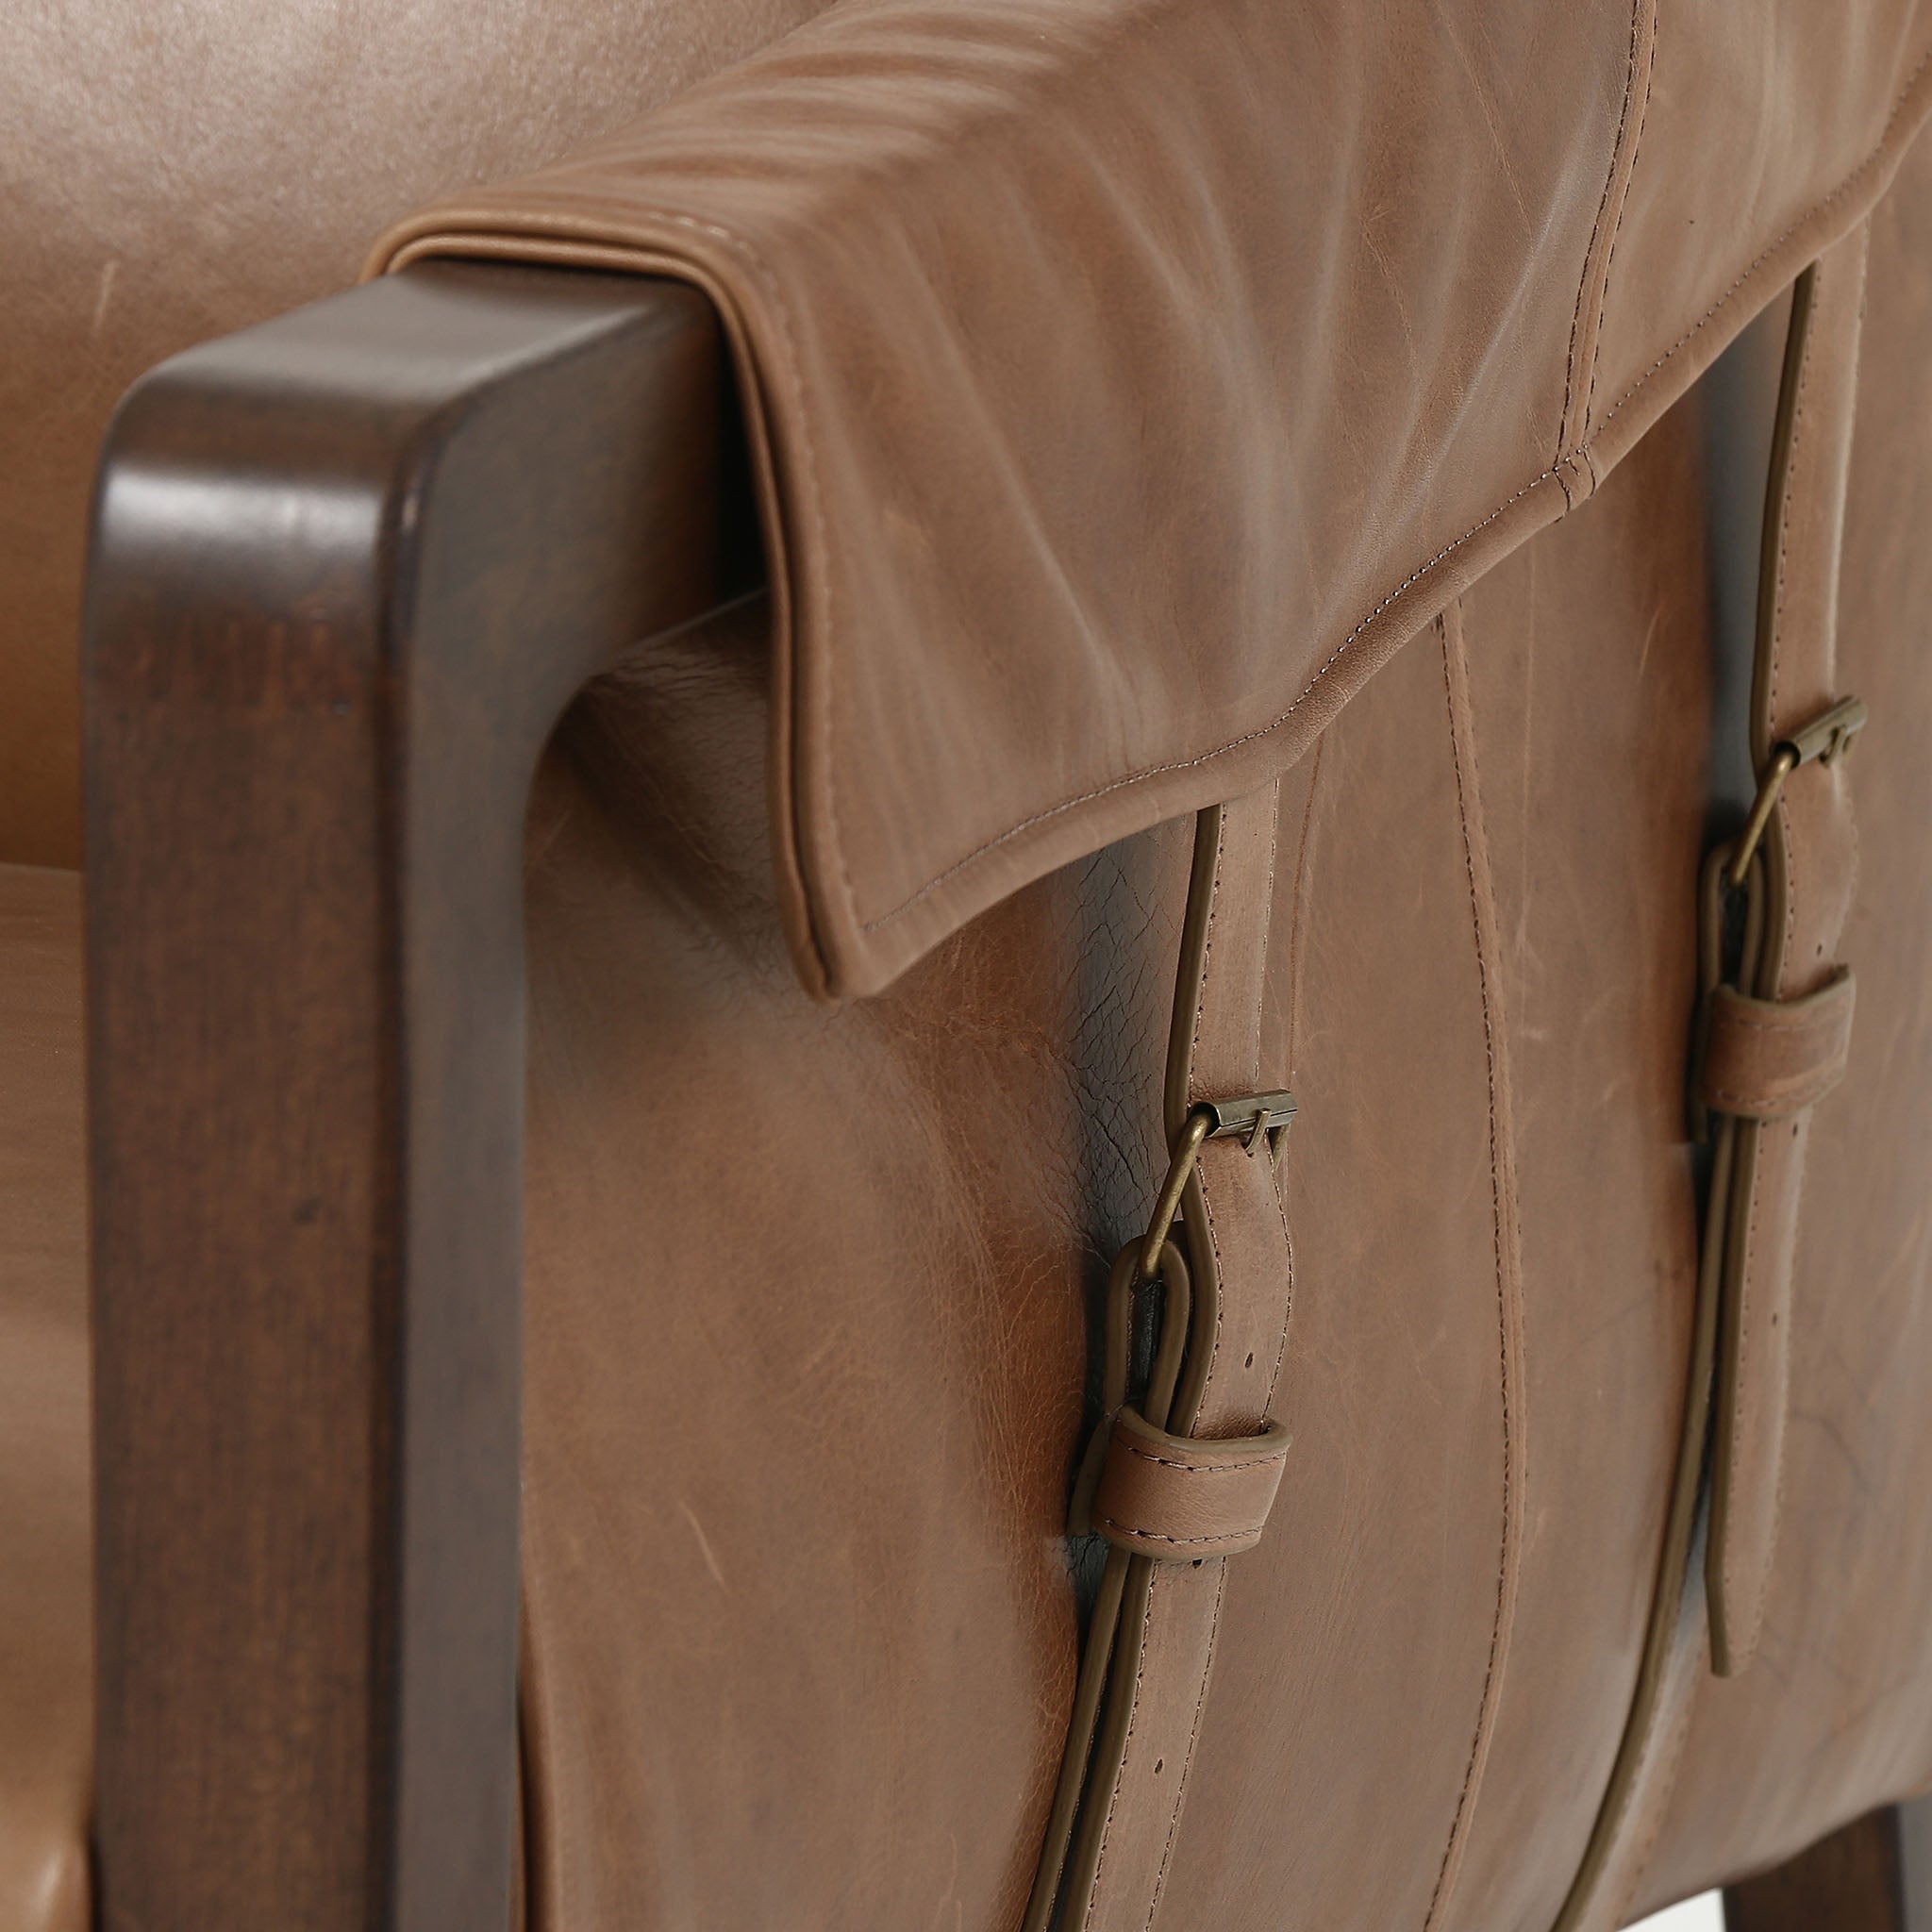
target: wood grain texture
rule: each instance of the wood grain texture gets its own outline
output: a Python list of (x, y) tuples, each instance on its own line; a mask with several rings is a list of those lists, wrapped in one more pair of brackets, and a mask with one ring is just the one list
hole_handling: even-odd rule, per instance
[(1883, 1808), (1853, 1822), (1774, 1870), (1733, 1885), (1724, 1892), (1726, 1932), (1932, 1932), (1932, 1799)]
[(447, 263), (389, 279), (165, 363), (124, 403), (104, 460), (90, 575), (85, 661), (98, 1607), (98, 1857), (103, 1925), (135, 1932), (476, 1930), (508, 1923), (514, 1841), (523, 1050), (522, 832), (529, 781), (543, 741), (575, 691), (636, 643), (720, 602), (745, 560), (725, 536), (730, 401), (709, 309), (688, 290), (629, 278)]

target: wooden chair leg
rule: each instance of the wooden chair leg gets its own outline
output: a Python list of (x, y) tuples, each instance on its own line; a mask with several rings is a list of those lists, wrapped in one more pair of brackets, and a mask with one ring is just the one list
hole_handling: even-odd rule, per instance
[(1724, 1907), (1726, 1932), (1932, 1932), (1932, 1799), (1885, 1807), (1860, 1818), (1772, 1871), (1725, 1889)]

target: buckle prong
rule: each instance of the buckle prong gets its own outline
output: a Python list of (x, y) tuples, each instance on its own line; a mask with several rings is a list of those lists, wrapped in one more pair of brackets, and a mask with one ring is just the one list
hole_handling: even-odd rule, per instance
[(1160, 1250), (1168, 1237), (1191, 1174), (1204, 1144), (1210, 1139), (1238, 1138), (1251, 1158), (1264, 1143), (1277, 1155), (1281, 1139), (1295, 1117), (1296, 1104), (1291, 1092), (1280, 1091), (1197, 1103), (1190, 1111), (1177, 1137), (1138, 1261), (1139, 1278), (1151, 1280), (1158, 1271)]
[(1868, 722), (1868, 708), (1857, 696), (1842, 699), (1776, 746), (1760, 784), (1743, 832), (1737, 844), (1725, 877), (1733, 891), (1743, 888), (1753, 857), (1768, 824), (1785, 782), (1793, 771), (1813, 761), (1827, 765), (1850, 751), (1853, 741)]

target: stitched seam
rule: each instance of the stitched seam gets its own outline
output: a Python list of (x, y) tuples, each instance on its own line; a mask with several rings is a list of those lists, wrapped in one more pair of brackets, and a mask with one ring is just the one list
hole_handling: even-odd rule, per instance
[[(1635, 83), (1640, 47), (1640, 27), (1642, 0), (1633, 0), (1625, 84), (1606, 178), (1580, 275), (1574, 311), (1566, 370), (1565, 390), (1557, 445), (1559, 463), (1568, 446), (1570, 413), (1574, 390), (1577, 349), (1583, 311), (1597, 244), (1615, 185)], [(1602, 308), (1599, 305), (1597, 326), (1601, 329)], [(1587, 412), (1582, 429), (1587, 432)]]
[(1141, 1528), (1108, 1516), (1101, 1516), (1100, 1522), (1137, 1541), (1151, 1541), (1176, 1547), (1192, 1547), (1242, 1541), (1258, 1533), (1262, 1525), (1193, 1537), (1175, 1537)]
[(1182, 1814), (1185, 1790), (1191, 1772), (1216, 1652), (1227, 1574), (1224, 1566), (1218, 1580), (1208, 1645), (1201, 1674), (1201, 1682), (1176, 1789), (1167, 1840), (1152, 1890), (1142, 1932), (1151, 1928), (1162, 1896)]
[[(956, 861), (895, 908), (864, 924), (866, 932), (876, 932), (904, 915), (912, 906), (992, 850), (1046, 820), (1146, 779), (1197, 767), (1272, 733), (1289, 721), (1331, 668), (1395, 599), (1522, 499), (1554, 479), (1560, 482), (1559, 466), (1552, 466), (1507, 497), (1496, 508), (1424, 564), (1383, 598), (1342, 641), (1282, 714), (1268, 724), (1195, 757), (1153, 765), (1116, 779), (1026, 818)], [(1890, 135), (1917, 84), (1932, 63), (1932, 49), (1926, 50), (1894, 101), (1877, 143), (1855, 171), (1799, 217), (1759, 253), (1699, 319), (1625, 389), (1597, 425), (1591, 441), (1600, 438), (1623, 408), (1723, 310), (1732, 298), (1803, 226), (1854, 192), (1861, 180), (1884, 162)], [(1576, 453), (1594, 470), (1593, 451), (1587, 445)]]
[[(1217, 827), (1217, 841), (1212, 875), (1213, 883), (1207, 928), (1204, 935), (1202, 966), (1194, 1020), (1191, 1039), (1191, 1077), (1198, 1063), (1199, 1043), (1212, 984), (1210, 967), (1214, 927), (1220, 909), (1223, 862), (1225, 845), (1226, 817), (1224, 808)], [(1204, 1390), (1211, 1383), (1214, 1363), (1218, 1357), (1222, 1322), (1221, 1260), (1211, 1205), (1208, 1198), (1205, 1175), (1200, 1176), (1205, 1225), (1212, 1259), (1216, 1285), (1214, 1331), (1208, 1369), (1201, 1383)]]
[[(1604, 323), (1607, 311), (1616, 248), (1641, 150), (1655, 70), (1657, 28), (1657, 10), (1652, 8), (1650, 59), (1644, 66), (1644, 86), (1621, 198), (1607, 254), (1594, 333), (1592, 338), (1590, 383), (1585, 402), (1581, 441), (1589, 441), (1589, 425), (1597, 384)], [(1643, 0), (1638, 0), (1633, 11), (1632, 75), (1638, 63), (1639, 25), (1643, 8)]]
[(1291, 1081), (1298, 1036), (1300, 974), (1299, 970), (1300, 940), (1311, 830), (1324, 758), (1328, 741), (1325, 732), (1314, 744), (1307, 798), (1306, 802), (1296, 860), (1296, 874), (1289, 940), (1291, 965), (1291, 994), (1289, 1013), (1288, 1068)]
[[(1849, 377), (1849, 402), (1855, 428), (1857, 405), (1862, 378), (1862, 352), (1869, 296), (1870, 231), (1872, 220), (1867, 216), (1865, 243), (1860, 252), (1857, 325), (1854, 340), (1852, 367)], [(1846, 913), (1856, 904), (1861, 871), (1862, 854), (1859, 827), (1847, 773), (1839, 779), (1843, 787), (1844, 811), (1851, 840), (1852, 855), (1846, 895)], [(1842, 921), (1838, 928), (1837, 941), (1841, 943), (1844, 928)], [(1837, 672), (1836, 653), (1834, 648), (1834, 679)], [(1847, 501), (1850, 487), (1847, 479)]]
[(1498, 1068), (1469, 801), (1457, 730), (1457, 702), (1450, 660), (1451, 647), (1446, 614), (1438, 616), (1436, 627), (1441, 644), (1447, 720), (1472, 914), (1472, 940), (1476, 960), (1488, 1074), (1488, 1105), (1491, 1182), (1493, 1257), (1496, 1274), (1499, 1330), (1499, 1393), (1503, 1443), (1503, 1498), (1495, 1607), (1475, 1727), (1445, 1846), (1424, 1923), (1424, 1932), (1428, 1932), (1448, 1894), (1448, 1877), (1473, 1789), (1491, 1706), (1502, 1642), (1508, 1574), (1512, 1497), (1512, 1421), (1509, 1399), (1508, 1325), (1504, 1243), (1505, 1203), (1502, 1182), (1502, 1151), (1497, 1114)]
[[(781, 285), (748, 242), (719, 224), (655, 208), (639, 213), (710, 237), (724, 245), (762, 285), (778, 324), (783, 348), (784, 375), (799, 432), (799, 445), (820, 556), (829, 564), (831, 554), (816, 455), (805, 399), (796, 335)], [(856, 890), (839, 824), (836, 794), (836, 762), (832, 747), (831, 659), (828, 652), (825, 699), (820, 740), (824, 772), (827, 821), (848, 917), (858, 919)], [(828, 641), (833, 631), (832, 571), (828, 567), (815, 573), (820, 620)]]
[[(1213, 1386), (1215, 1369), (1218, 1362), (1223, 1332), (1224, 1295), (1216, 1291), (1214, 1327), (1210, 1344), (1208, 1367), (1201, 1385), (1203, 1394)], [(1210, 1251), (1213, 1256), (1217, 1286), (1222, 1280), (1222, 1265), (1214, 1220), (1214, 1208), (1203, 1175), (1201, 1195)]]
[[(1265, 916), (1258, 958), (1257, 987), (1255, 1007), (1255, 1076), (1257, 1087), (1261, 1081), (1261, 1033), (1267, 996), (1268, 970), (1272, 943), (1282, 799), (1282, 780), (1274, 780), (1274, 800), (1271, 819), (1271, 838), (1265, 893)], [(1276, 1353), (1260, 1409), (1266, 1414), (1285, 1354), (1293, 1303), (1292, 1250), (1278, 1165), (1269, 1178), (1268, 1191), (1275, 1207), (1282, 1236), (1287, 1282)], [(1306, 848), (1307, 816), (1305, 811), (1301, 848)], [(1298, 905), (1291, 920), (1291, 939), (1298, 914)], [(1298, 849), (1296, 892), (1300, 888), (1299, 864), (1301, 854)], [(1311, 807), (1313, 776), (1311, 772), (1309, 803)]]
[[(1792, 1100), (1799, 1102), (1784, 1115), (1771, 1117), (1786, 1117), (1809, 1106), (1843, 1075), (1840, 1068), (1786, 1089), (1766, 1089), (1754, 1092), (1741, 1092), (1730, 1088), (1712, 1086), (1707, 1088), (1707, 1096), (1712, 1100), (1732, 1102), (1740, 1106), (1769, 1108)], [(1820, 1079), (1827, 1083), (1815, 1093), (1812, 1089)]]
[[(1755, 1273), (1753, 1264), (1757, 1252), (1759, 1210), (1764, 1191), (1761, 1163), (1765, 1151), (1761, 1132), (1751, 1169), (1751, 1194), (1744, 1246), (1738, 1276), (1737, 1363), (1729, 1459), (1731, 1499), (1735, 1501), (1740, 1487), (1739, 1452), (1748, 1436), (1746, 1417), (1750, 1405), (1751, 1386), (1748, 1375), (1752, 1324), (1749, 1314)], [(1733, 1597), (1735, 1534), (1735, 1509), (1727, 1509), (1722, 1569), (1727, 1611)], [(1726, 1614), (1727, 1636), (1730, 1619)]]
[[(722, 228), (713, 228), (758, 273), (778, 319), (785, 347), (786, 374), (798, 424), (800, 445), (819, 551), (826, 565), (816, 573), (821, 623), (828, 641), (834, 629), (831, 551), (814, 444), (809, 425), (810, 412), (805, 402), (799, 353), (788, 305), (781, 296), (775, 277), (763, 268), (750, 247)], [(820, 738), (828, 827), (848, 917), (858, 917), (856, 891), (844, 840), (840, 830), (837, 799), (837, 762), (833, 741), (831, 658), (828, 651)], [(802, 723), (794, 717), (794, 729)]]
[(1263, 921), (1258, 950), (1257, 989), (1254, 1010), (1254, 1080), (1258, 1090), (1262, 1076), (1262, 1028), (1266, 1004), (1267, 972), (1274, 920), (1275, 881), (1278, 858), (1282, 781), (1278, 775), (1273, 782), (1274, 801), (1270, 823), (1270, 845), (1263, 893)]
[[(860, 924), (867, 933), (880, 931), (978, 858), (1041, 823), (1149, 778), (1195, 768), (1272, 733), (1288, 722), (1326, 673), (1390, 604), (1519, 501), (1554, 479), (1571, 499), (1557, 465), (1544, 470), (1402, 582), (1378, 603), (1321, 667), (1288, 709), (1268, 724), (1197, 756), (1142, 768), (1026, 817), (954, 862), (888, 912)], [(1876, 143), (1856, 169), (1763, 249), (1695, 323), (1631, 382), (1596, 426), (1600, 437), (1624, 408), (1704, 328), (1801, 227), (1855, 191), (1861, 179), (1884, 163), (1890, 136), (1917, 85), (1932, 62), (1932, 48), (1927, 48), (1895, 98)], [(382, 264), (386, 270), (434, 252), (439, 241), (457, 246), (489, 233), (490, 211), (453, 210), (446, 218), (447, 228), (405, 239)], [(751, 265), (768, 290), (775, 287), (748, 244), (726, 229), (658, 208), (636, 209), (633, 219), (661, 221), (714, 235)], [(526, 213), (522, 218), (541, 233), (520, 235), (508, 225), (501, 225), (508, 242), (541, 241), (545, 234), (571, 236), (572, 223)], [(838, 861), (849, 908), (857, 917), (849, 864), (841, 849)], [(650, 252), (650, 242), (605, 244), (615, 255)], [(1593, 454), (1588, 446), (1577, 453), (1595, 475)]]
[[(1301, 986), (1300, 940), (1307, 883), (1312, 823), (1327, 741), (1325, 734), (1316, 741), (1297, 854), (1289, 941), (1289, 1011), (1288, 1073), (1292, 1086)], [(1276, 1352), (1261, 1407), (1263, 1415), (1271, 1410), (1285, 1363), (1296, 1296), (1294, 1247), (1287, 1212), (1281, 1168), (1274, 1175), (1274, 1193), (1282, 1233), (1287, 1277), (1287, 1291)]]
[[(1773, 1507), (1765, 1547), (1767, 1560), (1761, 1563), (1752, 1598), (1749, 1641), (1742, 1648), (1747, 1653), (1754, 1651), (1761, 1629), (1764, 1601), (1781, 1526), (1789, 1459), (1784, 1451), (1782, 1424), (1779, 1430), (1775, 1465), (1776, 1473)], [(1790, 1263), (1793, 1272), (1803, 1205), (1804, 1184), (1808, 1163), (1809, 1136), (1801, 1121), (1795, 1175)], [(1783, 1374), (1775, 1410), (1783, 1415), (1788, 1407), (1790, 1378), (1790, 1337), (1788, 1329), (1782, 1361)], [(1787, 1315), (1795, 1298), (1787, 1296)]]
[[(1257, 1088), (1261, 1083), (1261, 1035), (1267, 998), (1268, 971), (1272, 943), (1282, 799), (1282, 779), (1275, 778), (1265, 894), (1265, 911), (1258, 956), (1257, 984), (1255, 1004), (1255, 1078)], [(1268, 1182), (1281, 1229), (1289, 1274), (1286, 1296), (1274, 1365), (1271, 1371), (1268, 1391), (1261, 1406), (1264, 1414), (1273, 1396), (1274, 1377), (1283, 1357), (1292, 1305), (1292, 1269), (1291, 1247), (1277, 1165)]]
[(1160, 1581), (1158, 1574), (1149, 1578), (1147, 1605), (1136, 1663), (1134, 1688), (1123, 1747), (1120, 1772), (1113, 1782), (1095, 1861), (1093, 1882), (1082, 1924), (1091, 1924), (1093, 1907), (1100, 1895), (1100, 1878), (1103, 1872), (1121, 1790), (1126, 1782), (1126, 1768), (1130, 1760), (1148, 1653), (1147, 1632), (1153, 1627), (1155, 1616), (1155, 1596)]
[[(1821, 265), (1813, 268), (1811, 305), (1801, 352), (1790, 441), (1780, 496), (1778, 550), (1774, 584), (1767, 728), (1774, 732), (1779, 715), (1778, 691), (1782, 667), (1789, 546), (1801, 462), (1802, 428), (1817, 332), (1815, 326), (1825, 278)], [(1795, 925), (1798, 867), (1788, 862), (1785, 868), (1787, 907), (1783, 965), (1789, 969)], [(1780, 795), (1776, 808), (1781, 833), (1788, 849), (1793, 841), (1793, 825), (1786, 800)]]
[(1856, 169), (1761, 250), (1701, 317), (1634, 379), (1596, 426), (1600, 437), (1622, 408), (1718, 314), (1739, 291), (1802, 227), (1855, 191), (1861, 179), (1884, 162), (1890, 139), (1916, 86), (1932, 63), (1932, 48), (1926, 49), (1895, 99), (1876, 143)]
[(1215, 926), (1220, 909), (1222, 869), (1225, 844), (1226, 820), (1224, 807), (1216, 828), (1216, 845), (1211, 873), (1208, 915), (1203, 937), (1203, 949), (1194, 1016), (1190, 1038), (1190, 1077), (1193, 1079), (1198, 1060), (1200, 1038), (1209, 993), (1209, 972)]
[(890, 910), (863, 924), (866, 932), (875, 932), (890, 924), (964, 869), (1014, 838), (1060, 814), (1151, 778), (1197, 768), (1272, 734), (1291, 720), (1329, 672), (1371, 626), (1399, 598), (1516, 504), (1558, 476), (1555, 468), (1545, 470), (1404, 578), (1374, 607), (1318, 668), (1289, 708), (1266, 724), (1200, 754), (1144, 767), (1032, 814), (968, 853)]
[(1260, 1469), (1286, 1459), (1287, 1446), (1242, 1461), (1216, 1463), (1179, 1460), (1157, 1456), (1135, 1446), (1117, 1435), (1113, 1440), (1127, 1454), (1159, 1466), (1188, 1473), (1227, 1473)]
[[(1767, 1551), (1774, 1556), (1780, 1535), (1790, 1458), (1784, 1452), (1783, 1432), (1781, 1428), (1776, 1461), (1777, 1474), (1772, 1516), (1768, 1535)], [(1762, 1628), (1765, 1596), (1768, 1590), (1772, 1565), (1768, 1561), (1761, 1565), (1757, 1590), (1754, 1592), (1751, 1622), (1751, 1640), (1747, 1649), (1754, 1653)], [(1801, 1191), (1808, 1160), (1808, 1132), (1803, 1136), (1800, 1148), (1798, 1184)], [(1790, 1374), (1790, 1340), (1787, 1336), (1784, 1384), (1781, 1395), (1785, 1404), (1789, 1402)], [(1793, 1224), (1794, 1249), (1799, 1215), (1802, 1211), (1802, 1191)]]
[[(1724, 1027), (1765, 1033), (1788, 1040), (1804, 1038), (1812, 1031), (1841, 1030), (1841, 1023), (1835, 1013), (1827, 1014), (1821, 1024), (1814, 1016), (1798, 1015), (1788, 1019), (1768, 1020), (1744, 1018), (1738, 1005), (1727, 1002), (1722, 1009), (1728, 1015), (1723, 1022)], [(1795, 1008), (1804, 1008), (1807, 1000), (1774, 1003)]]

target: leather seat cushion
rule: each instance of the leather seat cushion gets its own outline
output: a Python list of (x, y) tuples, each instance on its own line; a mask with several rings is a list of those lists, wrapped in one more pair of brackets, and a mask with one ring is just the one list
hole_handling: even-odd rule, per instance
[(0, 864), (0, 1923), (13, 1932), (84, 1932), (89, 1922), (86, 1834), (91, 1772), (92, 1610), (89, 1548), (89, 1429), (81, 1009), (80, 877), (71, 873)]

